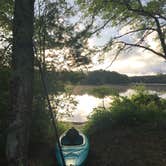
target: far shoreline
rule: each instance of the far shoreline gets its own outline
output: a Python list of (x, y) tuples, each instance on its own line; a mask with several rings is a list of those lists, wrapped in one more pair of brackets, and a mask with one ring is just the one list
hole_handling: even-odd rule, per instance
[(126, 84), (110, 84), (94, 85), (90, 84), (80, 85), (82, 84), (76, 85), (72, 85), (73, 89), (72, 94), (75, 95), (82, 95), (88, 93), (86, 92), (93, 88), (107, 86), (105, 87), (109, 87), (117, 90), (119, 93), (127, 91), (129, 89), (133, 89), (135, 85), (136, 86), (141, 86), (141, 85), (146, 87), (148, 91), (149, 90), (160, 92), (166, 91), (166, 84), (156, 83), (130, 83)]

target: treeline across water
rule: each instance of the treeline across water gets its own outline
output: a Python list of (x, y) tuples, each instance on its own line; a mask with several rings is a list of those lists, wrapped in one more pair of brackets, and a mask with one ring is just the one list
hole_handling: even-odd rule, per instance
[(68, 71), (56, 72), (52, 72), (48, 74), (54, 76), (51, 78), (57, 78), (57, 80), (61, 80), (64, 82), (73, 84), (90, 85), (94, 85), (113, 84), (120, 84), (139, 83), (151, 83), (166, 84), (166, 74), (162, 74), (145, 76), (136, 76), (130, 77), (124, 74), (121, 74), (117, 72), (113, 71), (97, 70), (96, 71), (92, 71), (87, 73), (81, 72)]
[[(134, 76), (130, 77), (124, 74), (120, 74), (120, 73), (113, 71), (97, 70), (95, 71), (91, 71), (86, 73), (78, 71), (47, 71), (45, 72), (46, 80), (48, 85), (46, 86), (50, 87), (50, 90), (51, 92), (55, 90), (55, 86), (62, 90), (63, 89), (62, 84), (67, 83), (75, 85), (75, 84), (86, 85), (95, 85), (114, 84), (121, 84), (140, 83), (151, 83), (162, 84), (166, 84), (166, 74), (149, 75), (145, 76)], [(0, 70), (1, 76), (6, 76), (8, 77), (10, 72), (9, 69), (5, 68), (6, 69)], [(35, 74), (35, 78), (38, 78), (39, 80), (38, 81), (40, 82), (40, 74), (36, 69)]]

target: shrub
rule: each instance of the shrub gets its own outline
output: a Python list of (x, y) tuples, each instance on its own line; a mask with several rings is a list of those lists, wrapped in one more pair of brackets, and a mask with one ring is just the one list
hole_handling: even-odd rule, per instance
[(100, 108), (96, 108), (93, 113), (89, 118), (89, 120), (85, 127), (84, 128), (85, 132), (89, 132), (88, 133), (91, 131), (94, 132), (98, 130), (101, 130), (105, 128), (108, 128), (112, 121), (112, 119), (111, 112), (102, 107), (98, 107)]
[[(41, 108), (41, 105), (38, 104), (33, 106), (35, 107), (33, 108), (37, 109), (33, 111), (32, 117), (31, 130), (30, 141), (30, 145), (33, 146), (35, 144), (46, 143), (51, 144), (56, 142), (55, 132), (55, 128), (54, 130), (52, 122), (51, 120), (49, 111)], [(57, 122), (58, 135), (59, 134), (61, 134), (70, 126), (61, 122)]]
[(95, 132), (96, 131), (103, 130), (111, 126), (118, 125), (127, 125), (131, 126), (138, 125), (146, 123), (151, 123), (157, 125), (164, 124), (165, 126), (166, 120), (166, 100), (164, 99), (159, 98), (156, 94), (150, 94), (146, 91), (137, 91), (137, 93), (133, 95), (129, 98), (130, 97), (124, 97), (118, 96), (114, 97), (114, 101), (111, 103), (111, 107), (108, 109), (104, 109), (100, 107), (94, 110), (94, 111), (90, 117), (89, 121), (87, 125), (87, 131)]

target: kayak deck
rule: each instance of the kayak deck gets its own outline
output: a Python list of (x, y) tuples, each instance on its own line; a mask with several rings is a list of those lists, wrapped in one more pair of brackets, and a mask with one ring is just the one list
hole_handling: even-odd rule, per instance
[[(83, 133), (79, 132), (79, 137), (75, 137), (75, 141), (74, 139), (73, 142), (71, 142), (66, 138), (65, 137), (67, 132), (63, 133), (65, 134), (62, 134), (59, 140), (61, 145), (62, 151), (66, 166), (83, 166), (87, 158), (89, 150), (89, 141), (88, 139)], [(58, 163), (59, 166), (63, 166), (61, 157), (59, 148), (56, 144), (56, 156)]]

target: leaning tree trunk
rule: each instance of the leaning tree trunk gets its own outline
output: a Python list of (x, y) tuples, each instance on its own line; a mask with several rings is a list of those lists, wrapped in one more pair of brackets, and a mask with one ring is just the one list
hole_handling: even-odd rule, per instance
[(12, 70), (11, 86), (10, 97), (10, 102), (11, 106), (9, 112), (9, 128), (7, 136), (7, 145), (6, 149), (9, 166), (28, 166), (27, 160), (28, 150), (29, 130), (31, 113), (32, 108), (33, 86), (33, 60), (34, 62), (33, 44), (32, 40), (33, 34), (33, 28), (34, 6), (34, 0), (15, 0), (14, 18), (13, 29), (13, 35)]

